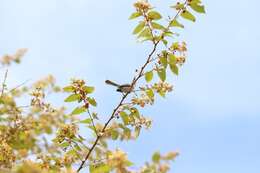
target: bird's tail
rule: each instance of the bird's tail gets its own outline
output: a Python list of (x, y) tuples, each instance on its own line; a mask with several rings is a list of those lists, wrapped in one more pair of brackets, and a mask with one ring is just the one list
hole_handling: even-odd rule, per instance
[(109, 80), (106, 80), (105, 82), (106, 84), (114, 86), (119, 87), (120, 85), (116, 83)]

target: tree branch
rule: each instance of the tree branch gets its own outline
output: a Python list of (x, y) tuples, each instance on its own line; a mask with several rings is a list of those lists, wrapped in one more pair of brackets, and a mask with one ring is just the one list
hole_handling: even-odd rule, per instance
[[(123, 95), (120, 101), (116, 107), (113, 111), (110, 117), (105, 124), (102, 130), (101, 131), (100, 135), (97, 135), (97, 136), (94, 143), (93, 143), (84, 159), (77, 170), (77, 172), (80, 172), (82, 168), (83, 170), (84, 165), (89, 158), (91, 154), (95, 148), (102, 136), (105, 132), (106, 129), (109, 124), (113, 119), (114, 118), (116, 113), (123, 104), (123, 103), (127, 97), (131, 92), (137, 82), (143, 75), (144, 71), (147, 66), (151, 61), (152, 57), (156, 51), (157, 47), (161, 40), (159, 38), (159, 40), (155, 42), (153, 38), (153, 48), (149, 55), (148, 55), (147, 59), (145, 63), (141, 68), (137, 76), (134, 77), (131, 83), (131, 91), (124, 94)], [(172, 21), (177, 19), (178, 16), (182, 11), (184, 9), (180, 9), (169, 23), (169, 24), (161, 36), (163, 36), (163, 34), (169, 30), (170, 26)], [(186, 7), (187, 4), (188, 0), (186, 0), (184, 3)]]
[[(158, 46), (159, 42), (156, 42), (153, 47), (152, 51), (151, 52), (148, 56), (147, 60), (143, 66), (142, 66), (140, 71), (137, 76), (133, 78), (131, 85), (132, 89), (133, 88), (137, 81), (141, 78), (145, 68), (149, 63), (150, 60), (152, 56), (156, 50), (157, 46)], [(105, 131), (110, 122), (113, 120), (114, 116), (118, 110), (123, 104), (123, 103), (127, 97), (131, 92), (126, 92), (122, 97), (119, 103), (113, 111), (110, 117), (106, 123), (105, 124), (100, 134), (103, 134)], [(88, 159), (93, 151), (95, 147), (98, 143), (98, 142), (102, 136), (100, 135), (98, 135), (95, 141), (89, 150), (89, 151), (86, 156), (84, 160), (81, 162), (80, 166), (77, 170), (78, 173), (83, 167), (85, 163)]]

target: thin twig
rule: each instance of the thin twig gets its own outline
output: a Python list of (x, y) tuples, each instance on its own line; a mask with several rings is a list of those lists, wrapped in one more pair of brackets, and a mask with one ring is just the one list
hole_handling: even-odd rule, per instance
[(95, 134), (98, 136), (98, 132), (95, 125), (94, 120), (94, 119), (91, 114), (88, 108), (87, 111), (91, 120), (92, 125), (94, 129)]
[[(82, 161), (81, 155), (80, 154), (77, 150), (72, 144), (70, 141), (67, 141), (72, 149), (74, 150), (78, 158)], [(73, 143), (75, 142), (73, 141), (72, 141)], [(76, 144), (77, 144), (77, 143), (76, 142)]]
[(151, 27), (151, 22), (148, 17), (145, 11), (143, 11), (143, 15), (145, 19), (146, 23), (146, 25), (147, 25), (153, 39), (154, 40), (152, 40), (154, 44), (156, 43), (154, 35), (152, 25)]
[(31, 80), (29, 79), (24, 82), (18, 85), (9, 91), (10, 94), (12, 92), (24, 85)]
[(185, 0), (183, 8), (179, 9), (174, 17), (171, 19), (170, 20), (168, 25), (165, 29), (161, 35), (162, 38), (163, 36), (163, 34), (169, 30), (173, 21), (176, 20), (177, 20), (177, 18), (179, 15), (183, 10), (184, 9), (186, 8), (188, 4), (188, 0)]
[(6, 82), (8, 73), (8, 69), (7, 69), (4, 76), (4, 80), (2, 84), (1, 96), (0, 96), (2, 99), (2, 95), (3, 96), (6, 85)]

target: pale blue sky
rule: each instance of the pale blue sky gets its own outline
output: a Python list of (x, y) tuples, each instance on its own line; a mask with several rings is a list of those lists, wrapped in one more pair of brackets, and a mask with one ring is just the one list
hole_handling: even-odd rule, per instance
[[(143, 132), (137, 141), (119, 145), (129, 153), (130, 159), (136, 160), (139, 165), (149, 158), (153, 151), (158, 150), (164, 152), (177, 149), (181, 154), (172, 166), (172, 172), (177, 173), (242, 173), (246, 172), (255, 173), (260, 172), (260, 91), (259, 67), (260, 61), (260, 44), (259, 1), (255, 0), (212, 1), (204, 0), (207, 10), (207, 15), (199, 15), (196, 24), (185, 22), (186, 27), (179, 39), (184, 39), (188, 44), (188, 53), (189, 57), (182, 69), (179, 77), (174, 79), (175, 90), (173, 94), (168, 95), (166, 100), (159, 99), (155, 105), (144, 112), (154, 119), (154, 124), (151, 130)], [(131, 0), (111, 0), (101, 1), (79, 0), (0, 0), (0, 55), (14, 52), (17, 48), (26, 47), (29, 51), (22, 64), (10, 69), (9, 80), (10, 85), (19, 84), (28, 79), (33, 81), (50, 73), (57, 77), (59, 84), (65, 85), (71, 77), (80, 77), (85, 79), (91, 84), (96, 86), (96, 96), (99, 103), (99, 109), (102, 114), (111, 111), (119, 97), (118, 93), (111, 92), (111, 88), (104, 85), (104, 80), (108, 78), (118, 81), (127, 82), (133, 74), (133, 70), (140, 66), (147, 51), (148, 45), (139, 44), (131, 34), (132, 30), (136, 23), (127, 20), (129, 15), (133, 10)], [(152, 2), (167, 14), (175, 13), (165, 7), (176, 1), (166, 0), (162, 1), (154, 0)], [(61, 103), (62, 99), (56, 99), (56, 103)]]

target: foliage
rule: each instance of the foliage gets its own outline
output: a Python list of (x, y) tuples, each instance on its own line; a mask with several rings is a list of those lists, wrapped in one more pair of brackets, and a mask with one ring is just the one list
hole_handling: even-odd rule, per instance
[[(180, 18), (194, 22), (196, 19), (192, 12), (205, 13), (205, 9), (200, 0), (187, 0), (184, 2), (178, 2), (170, 7), (177, 12), (173, 17), (169, 17), (166, 21), (162, 21), (163, 15), (157, 11), (148, 1), (140, 0), (134, 3), (135, 12), (128, 18), (132, 20), (137, 18), (139, 22), (132, 32), (141, 42), (148, 42), (153, 46), (150, 54), (146, 57), (145, 62), (133, 78), (129, 85), (132, 88), (128, 92), (122, 93), (122, 97), (117, 105), (113, 110), (108, 120), (104, 122), (100, 120), (101, 115), (95, 112), (98, 103), (92, 95), (96, 89), (81, 79), (73, 79), (69, 85), (62, 88), (56, 85), (54, 77), (50, 75), (36, 82), (30, 86), (18, 85), (17, 87), (9, 89), (6, 84), (6, 79), (8, 76), (8, 71), (6, 71), (1, 91), (0, 102), (0, 172), (31, 173), (49, 173), (63, 172), (68, 173), (79, 172), (87, 167), (90, 173), (104, 173), (108, 172), (125, 173), (165, 173), (169, 171), (169, 167), (170, 161), (174, 160), (179, 152), (170, 152), (166, 154), (155, 152), (152, 157), (152, 161), (139, 169), (134, 168), (132, 163), (125, 152), (119, 149), (111, 150), (109, 144), (113, 141), (119, 140), (124, 141), (133, 140), (137, 139), (142, 130), (150, 128), (153, 121), (142, 114), (142, 108), (154, 104), (157, 95), (164, 97), (173, 90), (173, 86), (167, 82), (169, 71), (174, 75), (179, 75), (179, 68), (185, 63), (187, 47), (185, 42), (176, 42), (177, 28), (184, 28)], [(75, 106), (72, 110), (68, 111), (64, 106), (60, 107), (55, 107), (47, 101), (46, 94), (57, 94), (63, 92), (67, 93), (67, 97), (63, 101)], [(19, 63), (27, 49), (20, 49), (13, 55), (4, 55), (0, 60), (2, 66), (7, 66), (14, 62)], [(19, 98), (27, 98), (29, 93), (30, 99), (30, 104), (23, 106), (19, 106), (18, 103)], [(87, 130), (90, 135), (86, 135)]]

